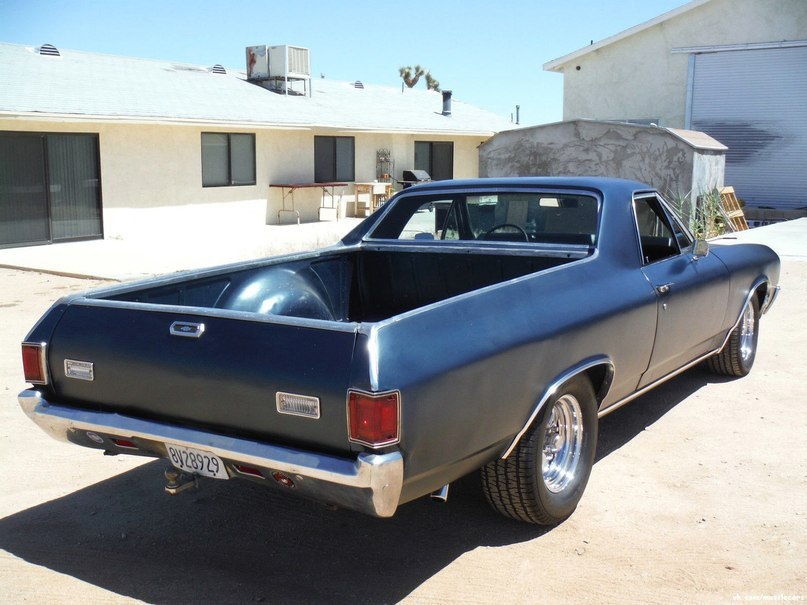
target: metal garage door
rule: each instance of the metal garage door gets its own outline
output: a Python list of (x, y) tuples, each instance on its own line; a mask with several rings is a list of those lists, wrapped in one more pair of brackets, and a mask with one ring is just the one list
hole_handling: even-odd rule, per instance
[(691, 128), (705, 132), (729, 147), (726, 159), (725, 183), (735, 187), (739, 197), (749, 205), (779, 208), (807, 208), (807, 46), (700, 53), (695, 55), (691, 83)]

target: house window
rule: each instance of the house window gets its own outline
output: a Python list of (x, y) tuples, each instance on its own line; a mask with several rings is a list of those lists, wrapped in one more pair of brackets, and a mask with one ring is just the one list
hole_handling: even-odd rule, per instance
[(315, 182), (322, 183), (326, 182), (349, 181), (355, 181), (355, 137), (325, 136), (315, 136), (314, 150), (315, 154)]
[(454, 146), (453, 142), (437, 142), (415, 141), (415, 170), (425, 170), (433, 180), (453, 179), (453, 152)]
[(76, 134), (11, 132), (0, 134), (0, 247), (97, 238), (103, 237), (99, 153), (99, 139), (97, 134)]
[(202, 133), (202, 173), (203, 187), (250, 185), (256, 185), (255, 142), (255, 134)]

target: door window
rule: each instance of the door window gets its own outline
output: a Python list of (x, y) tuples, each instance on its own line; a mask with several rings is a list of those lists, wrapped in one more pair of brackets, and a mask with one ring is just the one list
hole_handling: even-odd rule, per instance
[(679, 244), (668, 217), (656, 196), (647, 196), (634, 199), (634, 209), (643, 263), (648, 264), (671, 257), (676, 256), (680, 253)]

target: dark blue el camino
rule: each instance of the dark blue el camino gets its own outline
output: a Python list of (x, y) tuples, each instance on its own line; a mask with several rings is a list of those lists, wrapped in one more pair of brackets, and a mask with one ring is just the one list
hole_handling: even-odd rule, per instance
[(717, 373), (744, 376), (754, 363), (760, 316), (771, 306), (778, 290), (779, 259), (771, 249), (758, 245), (719, 246), (696, 240), (656, 191), (641, 183), (605, 178), (525, 178), (432, 182), (403, 190), (334, 247), (314, 252), (232, 265), (98, 290), (58, 300), (22, 343), (26, 380), (33, 385), (18, 398), (28, 416), (53, 437), (114, 454), (136, 454), (169, 459), (167, 491), (178, 492), (204, 477), (248, 479), (303, 496), (382, 517), (392, 516), (400, 504), (431, 493), (445, 494), (449, 483), (480, 468), (484, 492), (493, 508), (512, 518), (538, 524), (556, 524), (574, 512), (592, 469), (600, 417), (703, 359)]

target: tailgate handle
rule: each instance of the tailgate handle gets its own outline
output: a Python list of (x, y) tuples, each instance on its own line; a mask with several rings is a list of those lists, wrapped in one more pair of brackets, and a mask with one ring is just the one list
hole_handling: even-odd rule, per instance
[(197, 323), (180, 321), (176, 321), (171, 324), (169, 331), (171, 335), (192, 338), (199, 338), (204, 333), (205, 327), (204, 323)]

